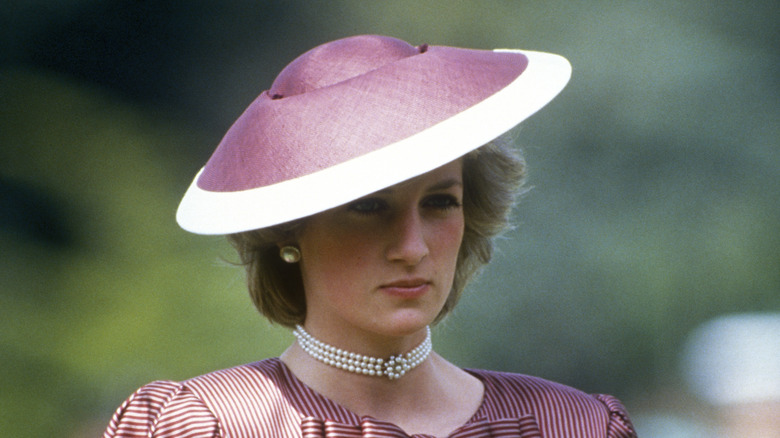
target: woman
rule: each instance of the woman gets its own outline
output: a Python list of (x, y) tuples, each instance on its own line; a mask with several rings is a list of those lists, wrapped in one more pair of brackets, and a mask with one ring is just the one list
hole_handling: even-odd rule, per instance
[(460, 437), (627, 437), (635, 435), (622, 405), (609, 395), (590, 396), (568, 387), (529, 376), (458, 368), (432, 351), (429, 327), (451, 310), (470, 277), (491, 258), (492, 238), (502, 231), (524, 175), (524, 164), (500, 136), (548, 102), (563, 88), (571, 72), (567, 61), (557, 55), (514, 51), (485, 51), (426, 45), (415, 47), (396, 39), (377, 36), (358, 36), (328, 43), (307, 52), (288, 65), (233, 125), (185, 195), (176, 218), (184, 229), (201, 234), (229, 234), (246, 267), (250, 292), (258, 310), (272, 321), (293, 328), (297, 340), (279, 357), (212, 373), (182, 382), (154, 382), (139, 389), (117, 411), (104, 436), (280, 437), (443, 436)]

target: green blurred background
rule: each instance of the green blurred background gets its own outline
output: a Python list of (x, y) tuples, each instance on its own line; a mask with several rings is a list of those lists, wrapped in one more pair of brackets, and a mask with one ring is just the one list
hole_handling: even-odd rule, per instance
[(692, 329), (720, 314), (780, 311), (780, 103), (778, 74), (780, 5), (775, 1), (423, 1), (9, 0), (0, 16), (0, 434), (18, 437), (99, 435), (116, 407), (138, 386), (155, 379), (180, 379), (279, 354), (293, 338), (287, 331), (270, 326), (253, 310), (231, 250), (222, 238), (191, 235), (177, 228), (173, 217), (179, 198), (232, 122), (293, 57), (322, 42), (359, 33), (389, 34), (411, 42), (489, 49), (503, 46), (564, 54), (574, 65), (572, 81), (557, 100), (522, 125), (516, 136), (529, 161), (532, 188), (515, 215), (519, 226), (499, 242), (500, 253), (465, 296), (458, 310), (434, 331), (436, 349), (459, 365), (535, 374), (594, 392), (610, 392), (625, 401), (642, 436), (660, 436), (665, 424), (677, 424), (678, 437), (710, 429), (714, 408), (690, 392), (681, 371), (681, 352)]

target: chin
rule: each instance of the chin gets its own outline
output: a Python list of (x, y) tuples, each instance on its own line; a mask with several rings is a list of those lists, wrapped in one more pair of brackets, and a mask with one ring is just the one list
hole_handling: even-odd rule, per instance
[(382, 329), (388, 333), (397, 336), (408, 336), (419, 332), (425, 329), (425, 327), (431, 325), (438, 314), (431, 314), (426, 312), (405, 310), (393, 316), (382, 324)]

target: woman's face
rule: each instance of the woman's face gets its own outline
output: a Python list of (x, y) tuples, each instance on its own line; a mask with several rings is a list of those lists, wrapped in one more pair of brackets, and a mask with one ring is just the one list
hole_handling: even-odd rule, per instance
[(464, 229), (462, 162), (457, 160), (430, 172), (307, 219), (298, 241), (302, 254), (301, 269), (307, 304), (306, 327), (315, 334), (331, 341), (348, 341), (356, 336), (392, 337), (415, 334), (435, 319), (449, 295)]

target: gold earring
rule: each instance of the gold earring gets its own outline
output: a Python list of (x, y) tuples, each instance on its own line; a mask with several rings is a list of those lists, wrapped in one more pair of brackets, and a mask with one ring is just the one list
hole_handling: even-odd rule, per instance
[(281, 246), (279, 254), (282, 260), (288, 263), (295, 263), (299, 262), (301, 258), (301, 254), (300, 249), (293, 245), (286, 245), (282, 247)]

